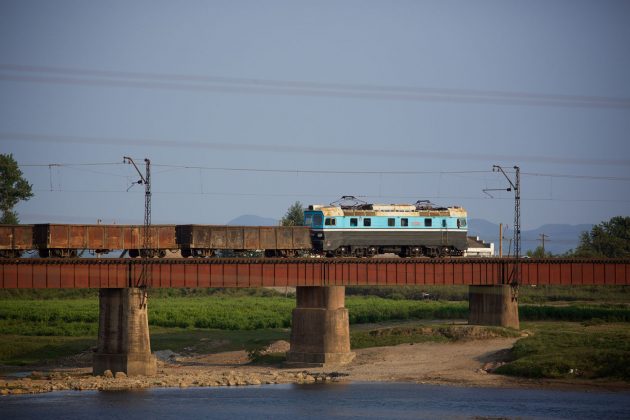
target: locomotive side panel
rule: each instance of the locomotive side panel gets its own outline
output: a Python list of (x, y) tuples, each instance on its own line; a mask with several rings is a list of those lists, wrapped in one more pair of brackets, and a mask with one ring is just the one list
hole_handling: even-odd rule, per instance
[(444, 232), (436, 231), (410, 232), (347, 231), (327, 231), (324, 235), (323, 248), (324, 251), (333, 251), (343, 246), (360, 247), (368, 247), (373, 246), (377, 247), (414, 246), (434, 247), (447, 246), (451, 246), (459, 250), (465, 250), (467, 247), (466, 231), (459, 232), (455, 231)]

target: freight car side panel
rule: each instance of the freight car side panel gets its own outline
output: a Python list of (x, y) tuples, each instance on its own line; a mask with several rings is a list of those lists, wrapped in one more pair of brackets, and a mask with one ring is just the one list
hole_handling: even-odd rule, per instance
[(277, 249), (276, 233), (274, 227), (267, 227), (261, 226), (263, 227), (259, 227), (260, 237), (260, 247), (257, 249), (266, 249), (273, 250)]
[(312, 247), (310, 233), (310, 228), (305, 226), (306, 227), (293, 227), (293, 249), (311, 249)]
[(222, 249), (226, 249), (228, 241), (227, 236), (227, 231), (225, 227), (213, 226), (215, 227), (207, 227), (210, 231), (210, 239), (209, 246), (204, 245), (207, 243), (196, 243), (195, 247), (201, 248)]
[(248, 250), (255, 250), (260, 249), (260, 229), (256, 227), (243, 227), (243, 249)]
[(102, 249), (117, 250), (125, 249), (124, 244), (124, 234), (123, 232), (124, 226), (120, 225), (104, 225), (105, 237), (104, 245)]
[(0, 225), (0, 250), (29, 250), (33, 248), (33, 225)]
[(226, 247), (229, 249), (239, 250), (243, 249), (243, 227), (233, 227), (229, 226), (231, 227), (227, 227), (227, 243)]
[(277, 249), (287, 250), (289, 249), (293, 249), (293, 233), (291, 227), (276, 227)]
[(87, 239), (86, 243), (88, 249), (105, 249), (105, 225), (88, 225), (86, 227)]

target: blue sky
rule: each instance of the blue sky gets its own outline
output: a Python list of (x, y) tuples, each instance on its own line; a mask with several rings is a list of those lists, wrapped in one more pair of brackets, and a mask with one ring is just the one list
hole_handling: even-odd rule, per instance
[(18, 206), (22, 222), (141, 223), (144, 203), (142, 186), (129, 187), (137, 178), (132, 167), (122, 164), (123, 156), (152, 159), (153, 223), (225, 223), (242, 213), (279, 218), (291, 203), (328, 203), (343, 195), (357, 195), (370, 202), (411, 202), (426, 198), (442, 205), (464, 205), (471, 217), (512, 224), (513, 194), (494, 191), (492, 199), (481, 190), (507, 187), (504, 177), (491, 171), (493, 163), (522, 169), (522, 223), (525, 230), (549, 223), (597, 223), (616, 215), (630, 215), (630, 3), (626, 1), (292, 1), (4, 1), (0, 3), (0, 153), (13, 153), (34, 188), (35, 198)]

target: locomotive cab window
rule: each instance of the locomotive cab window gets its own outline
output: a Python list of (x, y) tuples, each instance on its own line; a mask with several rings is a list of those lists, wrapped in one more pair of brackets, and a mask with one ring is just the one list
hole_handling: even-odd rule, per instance
[(328, 226), (335, 226), (336, 224), (336, 219), (332, 218), (326, 218), (325, 221), (325, 225)]
[(401, 226), (408, 226), (408, 218), (401, 218)]
[(365, 218), (363, 221), (363, 226), (371, 226), (371, 218)]
[(358, 219), (356, 218), (350, 218), (350, 225), (351, 227), (355, 227), (358, 226)]
[(322, 224), (322, 215), (320, 214), (315, 214), (313, 217), (313, 226), (321, 226)]
[(458, 221), (458, 227), (466, 227), (467, 225), (466, 219), (464, 218), (459, 218)]
[(395, 226), (395, 219), (393, 218), (388, 218), (388, 226), (391, 227)]
[(425, 227), (431, 227), (432, 225), (432, 219), (430, 218), (426, 218), (425, 217), (424, 222)]

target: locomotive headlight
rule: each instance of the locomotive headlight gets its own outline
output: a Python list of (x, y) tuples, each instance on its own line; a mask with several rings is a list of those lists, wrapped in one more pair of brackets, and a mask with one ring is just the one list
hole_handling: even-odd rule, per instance
[(323, 238), (323, 233), (317, 233), (316, 237), (317, 236), (319, 238)]

